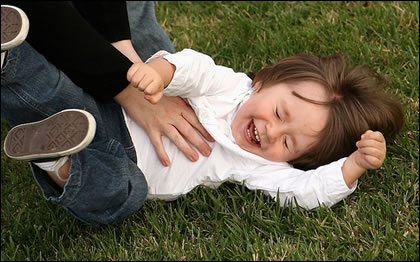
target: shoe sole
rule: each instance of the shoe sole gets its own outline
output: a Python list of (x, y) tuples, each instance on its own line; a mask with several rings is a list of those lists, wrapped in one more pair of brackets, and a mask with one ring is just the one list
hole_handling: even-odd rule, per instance
[(96, 131), (96, 122), (93, 116), (87, 111), (75, 109), (64, 110), (49, 117), (41, 121), (18, 125), (11, 129), (5, 138), (4, 147), (5, 154), (12, 159), (30, 161), (44, 159), (53, 159), (76, 153), (88, 146), (93, 139)]
[(19, 8), (13, 6), (3, 5), (1, 7), (1, 52), (5, 51), (15, 47), (21, 44), (25, 40), (29, 30), (29, 21), (25, 13)]

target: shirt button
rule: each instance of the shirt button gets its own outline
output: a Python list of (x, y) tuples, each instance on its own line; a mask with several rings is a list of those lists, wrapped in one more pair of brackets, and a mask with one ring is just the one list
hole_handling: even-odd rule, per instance
[(200, 114), (200, 118), (204, 119), (208, 119), (209, 116), (207, 112), (201, 112)]

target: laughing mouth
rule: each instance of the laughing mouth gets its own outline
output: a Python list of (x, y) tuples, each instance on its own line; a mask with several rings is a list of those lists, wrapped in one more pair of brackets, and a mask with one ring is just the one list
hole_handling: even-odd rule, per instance
[(247, 130), (247, 134), (251, 142), (255, 144), (259, 145), (261, 142), (257, 129), (253, 121), (251, 121), (248, 126)]

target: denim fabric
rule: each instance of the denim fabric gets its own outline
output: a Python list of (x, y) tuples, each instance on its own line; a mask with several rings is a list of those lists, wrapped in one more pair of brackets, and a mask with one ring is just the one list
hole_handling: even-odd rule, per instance
[[(102, 104), (97, 102), (88, 94), (74, 84), (65, 74), (49, 62), (26, 42), (8, 52), (7, 65), (1, 71), (1, 115), (11, 127), (19, 124), (38, 121), (64, 109), (73, 108), (83, 109), (90, 112), (95, 118), (97, 125), (95, 137), (89, 146), (78, 153), (71, 155), (71, 165), (68, 180), (63, 189), (59, 188), (49, 177), (47, 173), (31, 163), (34, 177), (46, 199), (59, 205), (77, 218), (87, 223), (94, 224), (108, 224), (120, 222), (134, 213), (143, 205), (147, 195), (147, 183), (143, 174), (136, 164), (136, 153), (130, 138), (120, 106), (115, 103)], [(142, 59), (146, 59), (155, 52), (162, 49), (174, 51), (172, 44), (163, 29), (158, 25), (154, 16), (154, 9), (153, 2), (147, 2), (133, 9), (129, 8), (130, 25), (143, 28), (133, 31), (133, 43), (141, 52)], [(151, 41), (148, 37), (155, 34), (160, 36)], [(137, 35), (144, 33), (146, 37)], [(129, 6), (136, 4), (129, 2)]]
[(165, 50), (171, 53), (175, 53), (175, 49), (169, 37), (156, 19), (155, 14), (154, 1), (127, 1), (127, 8), (131, 33), (133, 45), (142, 60), (145, 61), (155, 53), (160, 50)]

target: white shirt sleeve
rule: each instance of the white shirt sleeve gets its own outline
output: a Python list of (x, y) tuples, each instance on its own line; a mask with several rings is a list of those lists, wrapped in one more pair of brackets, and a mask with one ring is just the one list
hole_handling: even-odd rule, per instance
[(341, 168), (346, 158), (343, 158), (339, 160), (312, 170), (305, 171), (297, 169), (291, 168), (280, 170), (276, 170), (272, 167), (253, 174), (245, 179), (245, 185), (250, 189), (256, 189), (261, 190), (275, 199), (279, 198), (279, 202), (283, 206), (290, 204), (296, 207), (296, 203), (300, 206), (307, 209), (312, 209), (322, 205), (330, 207), (342, 200), (352, 193), (353, 193), (357, 186), (357, 180), (349, 189), (344, 180)]
[(173, 54), (171, 54), (165, 51), (160, 51), (151, 57), (147, 62), (161, 56), (176, 67), (173, 78), (170, 84), (165, 88), (164, 93), (167, 96), (179, 96), (187, 98), (202, 96), (225, 95), (231, 94), (234, 89), (241, 86), (240, 82), (243, 81), (245, 74), (240, 72), (235, 72), (230, 68), (218, 65), (216, 65), (213, 59), (209, 56), (191, 49), (185, 49), (181, 51)]

